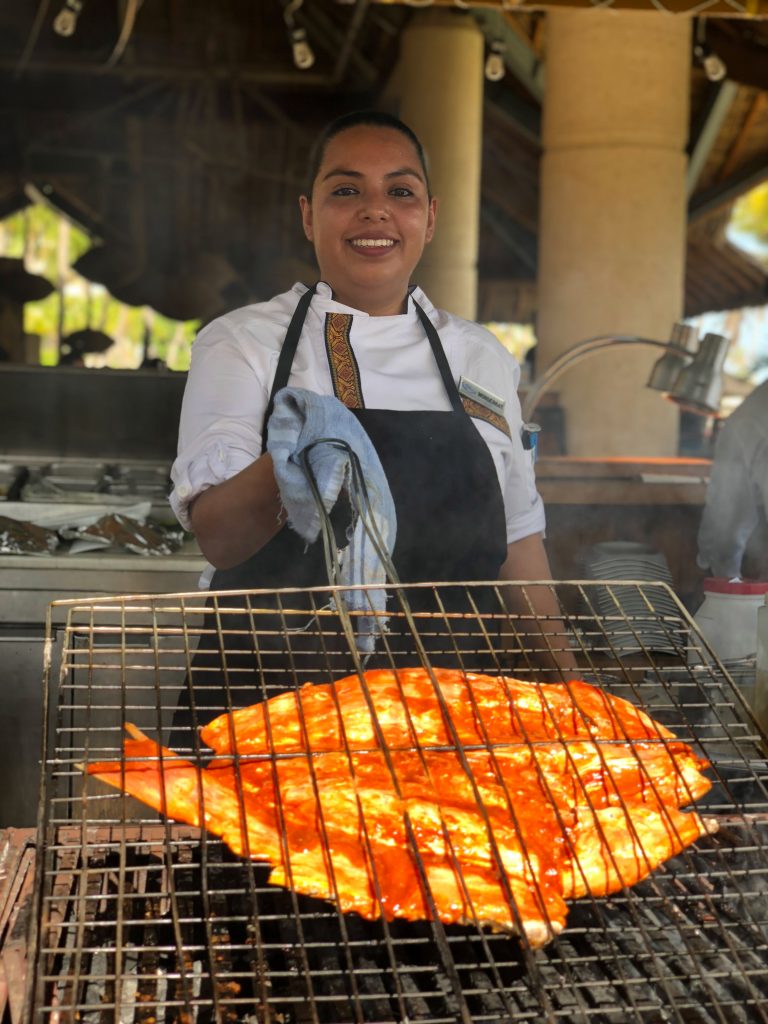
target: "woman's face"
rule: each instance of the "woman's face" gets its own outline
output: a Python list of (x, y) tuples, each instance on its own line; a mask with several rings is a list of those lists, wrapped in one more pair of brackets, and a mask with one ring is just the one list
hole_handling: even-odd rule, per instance
[(361, 125), (346, 130), (329, 140), (309, 198), (303, 195), (300, 200), (304, 232), (314, 246), (322, 279), (330, 285), (338, 301), (374, 315), (390, 315), (404, 312), (410, 277), (434, 231), (436, 201), (429, 198), (424, 174), (416, 151), (409, 139), (394, 128)]

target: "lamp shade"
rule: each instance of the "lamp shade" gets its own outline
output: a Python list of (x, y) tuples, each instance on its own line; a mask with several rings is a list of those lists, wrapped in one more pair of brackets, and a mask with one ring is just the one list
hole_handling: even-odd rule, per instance
[(690, 364), (681, 370), (670, 391), (668, 397), (682, 407), (698, 414), (718, 415), (722, 391), (722, 373), (730, 342), (728, 337), (708, 332), (702, 341), (699, 350)]
[[(677, 348), (667, 350), (655, 363), (647, 383), (647, 387), (663, 392), (669, 392), (675, 383), (682, 369), (689, 364), (693, 358), (697, 347), (698, 337), (696, 330), (692, 326), (681, 323), (674, 323), (669, 344)], [(680, 349), (685, 349), (689, 353), (688, 357)]]

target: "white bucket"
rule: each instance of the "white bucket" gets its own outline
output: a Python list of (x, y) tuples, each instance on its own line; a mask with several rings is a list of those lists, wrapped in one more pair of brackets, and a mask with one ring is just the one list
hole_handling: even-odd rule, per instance
[(768, 595), (764, 604), (758, 609), (758, 637), (754, 702), (754, 708), (755, 716), (764, 731), (768, 734)]
[(722, 662), (729, 662), (755, 657), (757, 648), (757, 633), (758, 611), (765, 601), (768, 590), (768, 581), (763, 582), (747, 581), (733, 582), (719, 578), (710, 578), (704, 581), (704, 601), (694, 616), (694, 620), (702, 634)]

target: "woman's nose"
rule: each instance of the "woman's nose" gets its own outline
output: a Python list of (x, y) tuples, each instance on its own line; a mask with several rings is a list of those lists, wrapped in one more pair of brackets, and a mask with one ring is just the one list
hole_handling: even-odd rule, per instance
[(380, 221), (389, 219), (389, 210), (388, 205), (384, 200), (378, 199), (371, 199), (361, 205), (359, 212), (360, 217), (365, 220), (375, 220)]

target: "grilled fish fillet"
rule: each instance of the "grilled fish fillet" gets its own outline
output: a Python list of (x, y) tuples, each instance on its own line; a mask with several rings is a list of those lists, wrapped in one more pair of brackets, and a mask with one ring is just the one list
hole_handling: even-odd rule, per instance
[(639, 708), (580, 681), (544, 685), (446, 670), (407, 669), (398, 671), (377, 670), (324, 685), (310, 685), (216, 719), (201, 730), (201, 738), (217, 754), (205, 767), (182, 758), (129, 725), (123, 760), (87, 764), (87, 772), (141, 800), (171, 818), (210, 830), (236, 853), (272, 864), (270, 881), (338, 904), (367, 918), (440, 919), (447, 923), (473, 923), (523, 934), (533, 947), (543, 945), (564, 928), (568, 900), (586, 895), (601, 896), (636, 883), (711, 828), (695, 812), (682, 810), (709, 790), (705, 761)]

